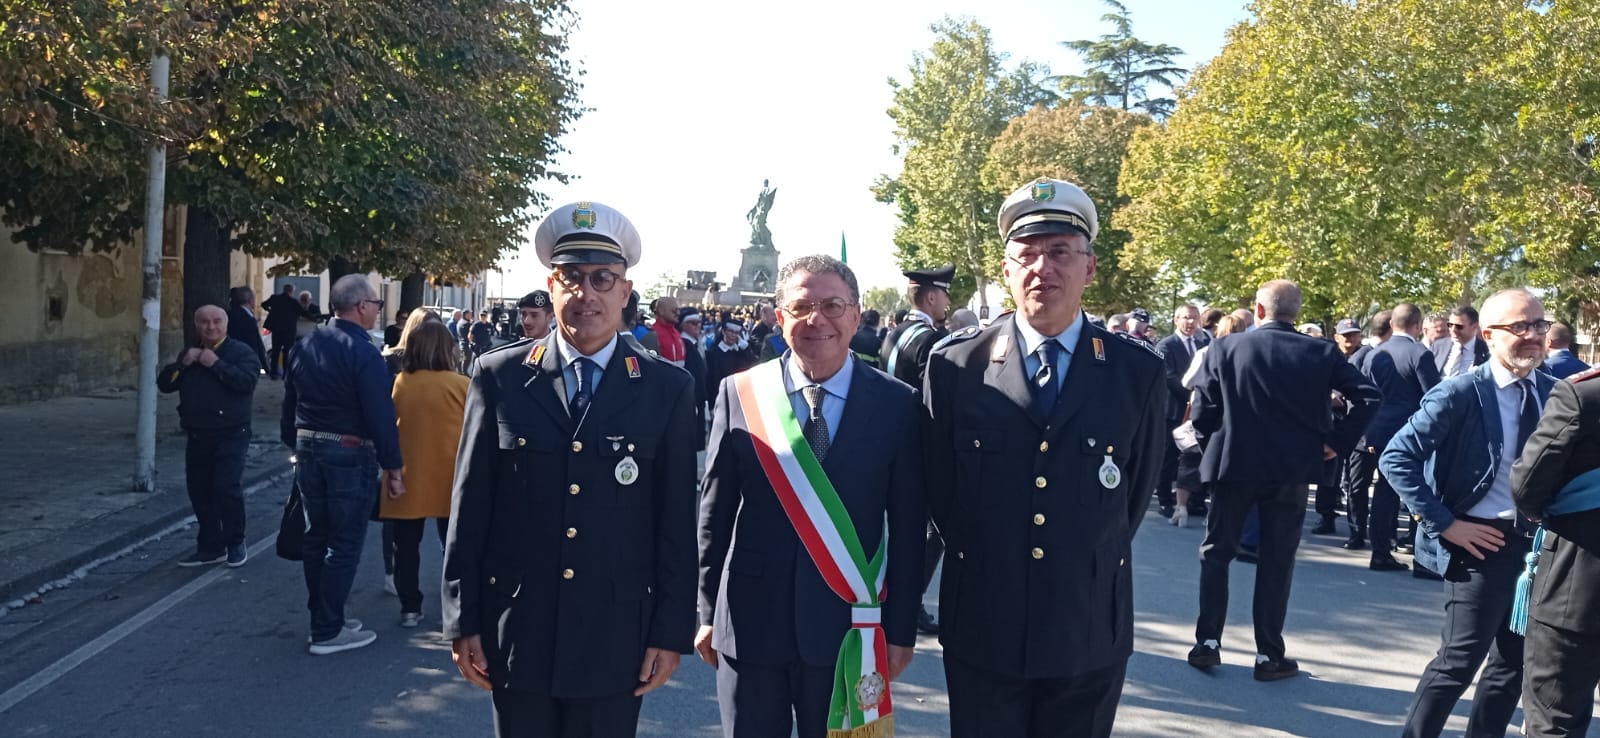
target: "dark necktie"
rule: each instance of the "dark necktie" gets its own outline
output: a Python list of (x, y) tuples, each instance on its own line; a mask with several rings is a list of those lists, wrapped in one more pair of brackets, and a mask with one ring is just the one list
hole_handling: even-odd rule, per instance
[(1056, 365), (1059, 357), (1060, 345), (1055, 339), (1047, 339), (1036, 352), (1040, 361), (1040, 367), (1033, 377), (1034, 405), (1033, 409), (1035, 416), (1042, 419), (1047, 418), (1055, 406), (1059, 395), (1059, 384), (1056, 377)]
[(804, 436), (819, 462), (825, 459), (830, 445), (828, 425), (822, 411), (823, 400), (828, 392), (818, 384), (802, 388), (802, 393), (809, 409), (809, 414), (803, 429)]
[(585, 358), (579, 358), (573, 362), (573, 367), (576, 378), (576, 389), (569, 402), (569, 414), (574, 418), (582, 418), (591, 402), (593, 395), (593, 388), (596, 378), (597, 363)]
[(1527, 441), (1539, 420), (1540, 414), (1532, 380), (1524, 378), (1517, 381), (1521, 394), (1521, 401), (1518, 425), (1518, 437), (1514, 448), (1515, 456), (1520, 457)]

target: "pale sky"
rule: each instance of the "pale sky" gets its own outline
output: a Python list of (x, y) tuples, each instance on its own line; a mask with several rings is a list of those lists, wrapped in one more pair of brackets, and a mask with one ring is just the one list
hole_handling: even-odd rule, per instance
[[(571, 0), (580, 19), (571, 39), (571, 55), (583, 68), (581, 104), (589, 110), (572, 126), (557, 168), (576, 176), (570, 185), (546, 184), (551, 206), (588, 199), (615, 206), (633, 221), (643, 238), (643, 256), (630, 275), (641, 293), (665, 271), (681, 280), (689, 269), (713, 270), (725, 284), (735, 273), (751, 232), (745, 218), (766, 178), (778, 192), (768, 223), (782, 260), (812, 253), (838, 254), (841, 231), (848, 240), (849, 261), (864, 289), (905, 284), (893, 257), (894, 207), (875, 202), (868, 187), (879, 174), (898, 175), (888, 78), (907, 80), (913, 53), (931, 47), (930, 25), (945, 15), (974, 18), (991, 30), (996, 49), (1010, 54), (1010, 64), (1024, 59), (1045, 64), (1056, 74), (1076, 72), (1080, 62), (1059, 41), (1096, 37), (1110, 30), (1098, 17), (1108, 9), (1097, 0), (815, 0), (811, 2), (694, 0), (669, 4), (639, 0)], [(1148, 42), (1173, 44), (1188, 52), (1179, 62), (1191, 68), (1219, 52), (1228, 28), (1247, 17), (1243, 0), (1125, 0), (1133, 16), (1135, 35)], [(513, 297), (544, 286), (545, 271), (532, 252), (531, 229), (525, 247), (506, 263), (504, 294)], [(499, 292), (498, 274), (490, 273), (490, 292)]]

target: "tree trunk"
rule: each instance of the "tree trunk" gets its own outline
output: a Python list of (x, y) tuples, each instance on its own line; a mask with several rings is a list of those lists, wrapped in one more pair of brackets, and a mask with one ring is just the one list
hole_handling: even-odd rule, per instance
[(427, 282), (426, 275), (419, 271), (414, 271), (402, 280), (398, 313), (402, 314), (424, 305), (424, 288)]
[(330, 290), (333, 283), (337, 282), (341, 278), (350, 274), (363, 273), (358, 263), (354, 262), (343, 256), (336, 256), (330, 260), (328, 265)]
[(186, 346), (196, 345), (198, 338), (192, 319), (194, 312), (200, 307), (211, 303), (226, 309), (229, 289), (231, 244), (228, 227), (220, 222), (215, 214), (203, 208), (192, 206), (188, 209), (183, 256), (183, 308), (184, 342)]

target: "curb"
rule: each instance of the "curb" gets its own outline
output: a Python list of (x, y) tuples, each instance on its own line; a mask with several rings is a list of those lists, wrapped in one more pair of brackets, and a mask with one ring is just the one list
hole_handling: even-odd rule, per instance
[[(6, 604), (19, 600), (25, 601), (35, 595), (64, 584), (63, 579), (75, 579), (90, 568), (116, 558), (152, 539), (160, 536), (193, 516), (187, 497), (179, 495), (179, 503), (169, 512), (161, 514), (122, 531), (89, 548), (10, 581), (0, 583), (0, 613), (10, 609)], [(242, 482), (243, 497), (248, 499), (261, 490), (273, 488), (287, 480), (295, 468), (291, 465), (262, 469), (253, 475), (247, 472)]]

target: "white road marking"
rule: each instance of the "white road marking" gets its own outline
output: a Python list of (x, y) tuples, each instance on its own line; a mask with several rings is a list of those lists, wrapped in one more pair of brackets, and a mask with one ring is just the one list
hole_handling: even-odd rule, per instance
[[(220, 563), (212, 570), (200, 576), (42, 670), (0, 694), (0, 714), (7, 711), (154, 620), (207, 586), (237, 571)], [(276, 544), (275, 534), (248, 547), (250, 558), (255, 558)]]

